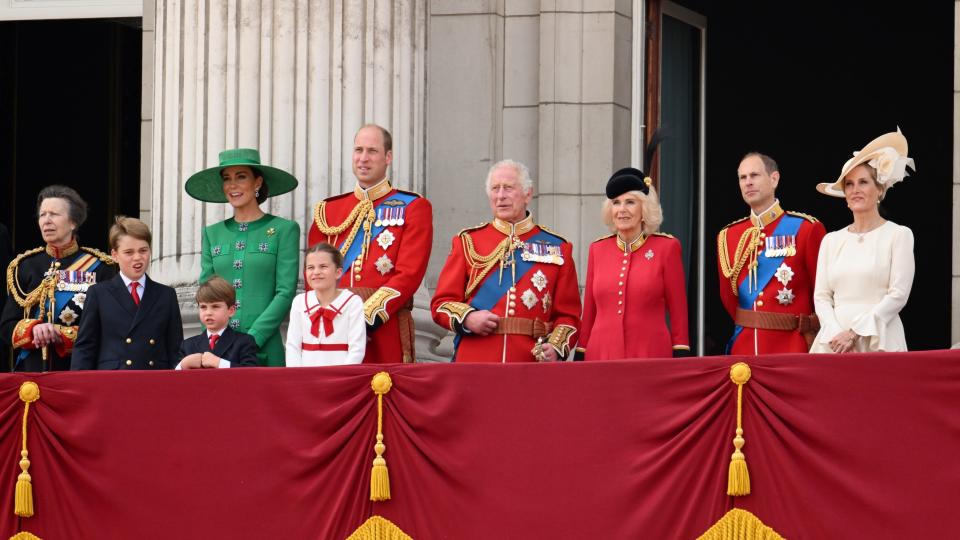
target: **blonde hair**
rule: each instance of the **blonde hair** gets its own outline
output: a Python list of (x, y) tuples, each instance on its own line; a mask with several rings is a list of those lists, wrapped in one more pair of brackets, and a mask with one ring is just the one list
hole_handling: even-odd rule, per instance
[[(640, 201), (641, 215), (641, 221), (642, 233), (651, 234), (659, 230), (659, 228), (663, 221), (663, 214), (655, 188), (651, 185), (649, 188), (649, 194), (645, 194), (641, 191), (637, 190), (627, 192), (623, 195), (631, 195), (635, 197)], [(616, 231), (613, 214), (613, 207), (611, 199), (605, 199), (602, 205), (601, 212), (601, 217), (604, 224), (612, 232)]]
[(109, 231), (109, 244), (112, 249), (117, 249), (121, 236), (127, 236), (141, 240), (152, 246), (152, 234), (148, 226), (140, 220), (135, 218), (120, 215), (115, 218), (115, 223), (111, 227)]

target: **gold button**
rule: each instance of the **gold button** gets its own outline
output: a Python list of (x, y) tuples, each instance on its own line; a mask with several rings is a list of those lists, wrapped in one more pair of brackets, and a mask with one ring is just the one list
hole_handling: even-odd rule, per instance
[(622, 305), (622, 300), (620, 300), (619, 302), (618, 300), (618, 305)]
[(510, 301), (509, 303), (509, 307), (511, 308), (515, 308), (516, 307), (516, 303), (514, 301)]
[(618, 284), (619, 286), (623, 286), (623, 282), (621, 280)]
[(155, 364), (156, 363), (152, 360), (151, 359), (148, 363), (149, 366), (154, 366)]
[(128, 366), (131, 366), (133, 363), (133, 361), (129, 359), (124, 363)]
[(516, 288), (517, 287), (513, 286), (509, 288), (509, 293), (510, 291), (512, 293), (516, 291)]
[(628, 259), (624, 259), (623, 262), (624, 266), (625, 265), (628, 263)]
[(514, 300), (516, 299), (516, 295), (512, 293), (508, 295), (510, 300)]
[(625, 265), (624, 267), (621, 268), (621, 271), (625, 271), (626, 269)]
[(511, 316), (513, 316), (515, 314), (515, 310), (513, 309), (509, 309), (508, 311), (508, 315)]
[(758, 307), (762, 307), (764, 303), (763, 302), (762, 300), (758, 300), (756, 304)]
[(132, 339), (130, 338), (126, 338), (125, 342), (128, 344), (132, 343)]
[(621, 278), (625, 277), (624, 276), (624, 274), (622, 273), (618, 276)]
[(154, 339), (150, 339), (149, 342), (150, 345), (155, 345), (155, 343), (156, 343)]
[(621, 313), (623, 312), (618, 310), (618, 314), (623, 314)]
[(759, 291), (758, 294), (758, 296), (763, 296), (764, 292), (763, 294), (763, 291)]
[(623, 295), (623, 291), (618, 291), (618, 295), (622, 296)]
[(356, 281), (360, 281), (361, 280), (361, 276), (360, 275), (356, 275), (355, 278)]

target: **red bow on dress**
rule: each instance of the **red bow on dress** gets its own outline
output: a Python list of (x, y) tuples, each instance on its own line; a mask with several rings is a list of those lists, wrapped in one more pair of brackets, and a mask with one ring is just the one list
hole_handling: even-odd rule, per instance
[(319, 331), (320, 321), (323, 321), (324, 334), (327, 336), (331, 336), (334, 330), (333, 321), (339, 311), (332, 308), (323, 308), (321, 307), (310, 313), (311, 327), (311, 334), (319, 338)]

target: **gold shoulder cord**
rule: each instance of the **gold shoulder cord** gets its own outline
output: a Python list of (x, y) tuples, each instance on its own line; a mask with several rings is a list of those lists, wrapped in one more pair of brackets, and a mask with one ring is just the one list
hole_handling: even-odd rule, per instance
[(502, 240), (492, 252), (486, 255), (481, 255), (476, 251), (471, 237), (465, 231), (459, 235), (463, 242), (463, 247), (466, 258), (471, 267), (471, 275), (466, 289), (464, 293), (464, 297), (468, 297), (493, 268), (497, 263), (501, 262), (509, 249), (511, 245), (511, 240), (508, 236)]
[(86, 247), (81, 247), (82, 250), (87, 252), (97, 257), (101, 261), (107, 264), (111, 265), (115, 265), (116, 261), (109, 255), (102, 251), (94, 248)]
[[(743, 267), (756, 251), (761, 231), (758, 227), (750, 227), (744, 231), (739, 240), (734, 256), (735, 263), (732, 268), (728, 259), (727, 240), (727, 229), (722, 230), (718, 238), (718, 256), (722, 272), (725, 278), (729, 279), (734, 296), (738, 296), (738, 291), (737, 282)], [(752, 267), (755, 262), (755, 256), (754, 261), (751, 265), (751, 271), (753, 271)]]
[(42, 284), (29, 293), (22, 291), (19, 284), (18, 275), (18, 268), (20, 263), (24, 258), (40, 252), (45, 249), (41, 247), (25, 252), (19, 255), (8, 265), (6, 277), (7, 289), (16, 302), (22, 307), (27, 308), (31, 307), (36, 304)]
[(371, 225), (375, 218), (372, 201), (364, 200), (358, 203), (343, 222), (338, 226), (331, 226), (327, 223), (325, 215), (325, 201), (321, 201), (316, 205), (314, 213), (314, 221), (319, 231), (329, 237), (337, 237), (349, 227), (353, 226), (347, 238), (340, 249), (341, 255), (346, 255), (356, 236), (361, 226), (364, 230), (364, 244), (359, 261), (365, 260), (367, 250)]

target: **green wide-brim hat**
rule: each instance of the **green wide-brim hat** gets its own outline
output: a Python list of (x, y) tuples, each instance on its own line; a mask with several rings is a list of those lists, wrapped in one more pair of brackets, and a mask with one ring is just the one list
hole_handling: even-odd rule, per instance
[(231, 166), (248, 166), (259, 170), (267, 187), (268, 193), (270, 197), (287, 193), (295, 189), (298, 185), (298, 181), (294, 176), (283, 170), (261, 164), (259, 152), (255, 149), (239, 148), (220, 152), (218, 166), (205, 169), (190, 176), (187, 180), (185, 186), (186, 192), (195, 199), (207, 202), (226, 203), (227, 199), (223, 191), (221, 173), (222, 169)]

